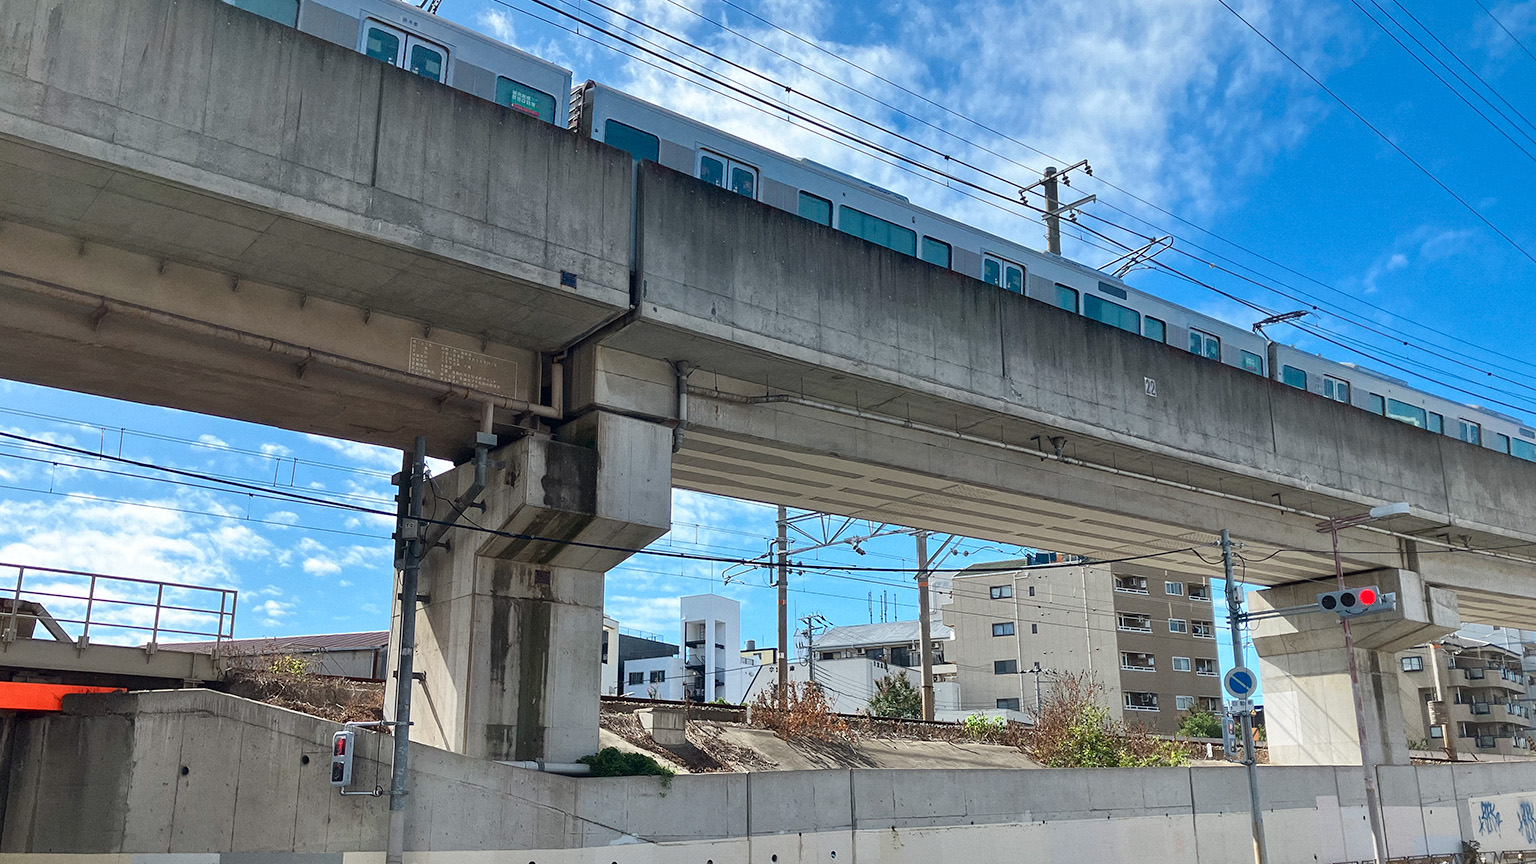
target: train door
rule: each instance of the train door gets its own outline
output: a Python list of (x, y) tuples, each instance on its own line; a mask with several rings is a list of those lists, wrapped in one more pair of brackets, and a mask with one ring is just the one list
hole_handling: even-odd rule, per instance
[(1021, 265), (986, 253), (983, 257), (983, 279), (986, 283), (1004, 288), (1011, 292), (1020, 294), (1024, 293), (1024, 269)]
[(438, 82), (446, 83), (448, 52), (444, 47), (395, 27), (370, 19), (365, 19), (362, 50), (366, 55)]
[(698, 168), (698, 177), (706, 182), (751, 198), (755, 199), (758, 183), (758, 170), (753, 167), (713, 152), (700, 149)]

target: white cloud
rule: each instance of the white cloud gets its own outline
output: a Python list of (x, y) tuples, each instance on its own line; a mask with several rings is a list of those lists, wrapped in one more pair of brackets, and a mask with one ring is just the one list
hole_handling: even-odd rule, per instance
[(479, 27), (504, 43), (511, 44), (515, 43), (515, 30), (510, 16), (506, 11), (497, 9), (484, 9), (474, 18)]
[(292, 449), (284, 445), (275, 443), (262, 443), (259, 448), (260, 452), (266, 455), (278, 457), (287, 457), (292, 455)]
[(310, 442), (323, 446), (340, 456), (351, 465), (371, 470), (398, 470), (402, 457), (400, 451), (392, 448), (311, 434), (305, 436)]
[(329, 576), (341, 572), (342, 566), (334, 560), (321, 558), (306, 558), (301, 566), (305, 572), (312, 575)]
[(229, 445), (223, 440), (214, 435), (205, 433), (198, 436), (197, 440), (202, 444), (222, 449), (228, 449)]

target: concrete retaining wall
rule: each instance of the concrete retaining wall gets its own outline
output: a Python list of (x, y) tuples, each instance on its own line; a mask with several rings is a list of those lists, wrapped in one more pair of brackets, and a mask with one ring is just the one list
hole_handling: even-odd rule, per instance
[[(1228, 862), (1245, 858), (1249, 833), (1245, 772), (1234, 768), (1087, 770), (830, 770), (648, 778), (580, 779), (535, 773), (418, 746), (413, 749), (412, 796), (407, 845), (410, 861), (479, 863), (481, 857), (540, 863), (830, 861), (933, 862), (995, 855), (1003, 848), (1017, 862), (1115, 861)], [(5, 864), (95, 862), (131, 853), (133, 864), (154, 864), (165, 853), (204, 853), (195, 864), (379, 864), (388, 809), (384, 799), (339, 796), (327, 783), (328, 741), (335, 724), (209, 691), (72, 697), (65, 714), (20, 721), (9, 765), (10, 791), (0, 843)], [(1382, 768), (1380, 778), (1393, 856), (1459, 851), (1463, 838), (1484, 840), (1484, 849), (1536, 848), (1524, 817), (1536, 799), (1536, 764), (1495, 764)], [(1358, 768), (1269, 767), (1260, 770), (1272, 862), (1338, 862), (1366, 858), (1369, 842)], [(376, 759), (383, 736), (362, 735), (357, 775), (361, 788), (388, 776)]]

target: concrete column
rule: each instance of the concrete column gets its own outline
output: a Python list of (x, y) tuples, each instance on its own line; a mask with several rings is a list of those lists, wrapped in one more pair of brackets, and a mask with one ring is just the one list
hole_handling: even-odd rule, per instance
[[(1299, 765), (1359, 765), (1361, 758), (1341, 625), (1335, 613), (1307, 612), (1257, 622), (1253, 633), (1263, 687), (1270, 763)], [(1427, 586), (1413, 571), (1388, 569), (1345, 577), (1347, 586), (1377, 585), (1382, 591), (1398, 593), (1398, 610), (1354, 619), (1353, 626), (1369, 749), (1377, 765), (1409, 765), (1405, 723), (1398, 690), (1399, 677), (1393, 653), (1450, 633), (1460, 625), (1455, 593)], [(1325, 581), (1290, 584), (1249, 595), (1254, 612), (1279, 609), (1315, 602), (1316, 594), (1335, 587), (1332, 577)]]
[[(464, 528), (454, 528), (422, 564), (415, 668), (423, 674), (413, 703), (413, 740), (478, 758), (570, 762), (597, 751), (605, 572), (670, 528), (670, 430), (662, 425), (595, 411), (561, 428), (554, 438), (533, 434), (492, 452), (483, 510), (471, 507), (459, 523), (552, 540), (531, 540)], [(467, 463), (434, 480), (427, 494), (429, 518), (450, 519), (449, 503), (473, 482), (474, 466)], [(391, 634), (392, 664), (398, 637), (398, 604)], [(393, 704), (393, 672), (385, 705)], [(611, 547), (574, 546), (572, 542)]]

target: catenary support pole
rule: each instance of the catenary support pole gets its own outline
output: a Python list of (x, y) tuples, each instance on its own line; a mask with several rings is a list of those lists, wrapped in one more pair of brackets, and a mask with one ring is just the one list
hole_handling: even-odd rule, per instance
[(389, 832), (387, 841), (386, 864), (402, 864), (404, 846), (412, 687), (414, 680), (414, 651), (419, 569), (422, 555), (422, 508), (426, 450), (425, 437), (418, 436), (414, 443), (414, 452), (405, 458), (399, 485), (399, 494), (408, 501), (403, 518), (397, 523), (397, 535), (403, 543), (404, 552), (401, 568), (400, 593), (397, 600), (401, 618), (399, 652), (396, 675), (396, 701), (393, 731), (394, 737)]
[(778, 598), (778, 649), (777, 653), (778, 703), (780, 710), (787, 710), (788, 694), (788, 653), (789, 649), (788, 628), (787, 585), (788, 568), (787, 507), (780, 505), (777, 511), (777, 562), (776, 571)]
[[(1241, 713), (1241, 727), (1244, 749), (1244, 761), (1248, 779), (1255, 860), (1260, 864), (1268, 864), (1267, 848), (1265, 838), (1256, 766), (1256, 750), (1253, 738), (1252, 717), (1251, 710)], [(1231, 643), (1235, 666), (1244, 666), (1244, 654), (1241, 636), (1242, 604), (1241, 587), (1235, 582), (1231, 541), (1229, 532), (1224, 528), (1221, 534), (1221, 542)]]
[(918, 568), (917, 578), (918, 590), (921, 678), (922, 719), (932, 722), (935, 718), (935, 712), (930, 611), (927, 532), (918, 530), (915, 534)]
[[(1366, 803), (1373, 841), (1374, 861), (1380, 864), (1386, 860), (1387, 852), (1376, 779), (1376, 771), (1368, 743), (1360, 679), (1350, 620), (1343, 616), (1341, 622), (1352, 693), (1360, 752)], [(1337, 584), (1340, 590), (1346, 589), (1339, 546), (1337, 519), (1329, 519), (1329, 525)]]
[(1048, 251), (1057, 255), (1061, 255), (1061, 237), (1059, 221), (1059, 217), (1056, 213), (1059, 206), (1058, 193), (1057, 169), (1053, 166), (1045, 167), (1043, 184), (1046, 201), (1046, 214), (1045, 219), (1047, 230)]

